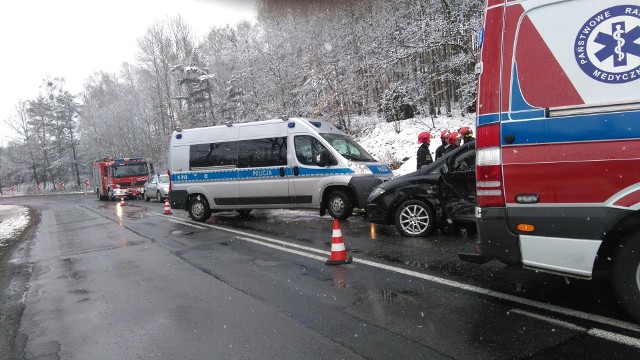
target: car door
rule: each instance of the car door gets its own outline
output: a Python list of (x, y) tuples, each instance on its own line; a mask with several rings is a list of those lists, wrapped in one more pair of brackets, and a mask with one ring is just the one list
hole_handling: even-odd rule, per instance
[[(320, 204), (321, 187), (321, 183), (329, 177), (333, 177), (333, 169), (330, 167), (338, 164), (336, 160), (318, 138), (310, 134), (301, 134), (293, 136), (293, 146), (295, 156), (291, 157), (293, 168), (293, 177), (291, 178), (292, 188), (291, 200), (294, 204)], [(318, 159), (321, 154), (328, 154), (328, 163), (324, 166), (319, 166)]]
[(446, 162), (446, 167), (443, 167), (441, 174), (440, 191), (443, 201), (446, 218), (454, 222), (475, 222), (475, 216), (474, 211), (477, 203), (476, 199), (475, 172), (476, 157), (475, 144), (465, 144), (463, 149), (451, 156)]
[(155, 196), (157, 189), (157, 184), (158, 182), (157, 175), (154, 175), (154, 176), (150, 178), (145, 188), (146, 196), (149, 197), (153, 198)]

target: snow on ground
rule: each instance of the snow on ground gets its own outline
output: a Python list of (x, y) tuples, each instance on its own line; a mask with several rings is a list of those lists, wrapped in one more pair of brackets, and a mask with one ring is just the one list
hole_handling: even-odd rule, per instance
[(429, 132), (431, 136), (431, 144), (429, 148), (434, 159), (437, 147), (441, 145), (440, 134), (442, 130), (456, 131), (460, 128), (466, 126), (471, 127), (475, 135), (475, 114), (469, 114), (465, 116), (460, 115), (451, 117), (445, 116), (436, 117), (432, 121), (430, 117), (401, 120), (396, 123), (389, 123), (379, 118), (360, 118), (352, 119), (352, 126), (360, 136), (354, 136), (357, 142), (361, 145), (375, 158), (381, 162), (389, 165), (402, 164), (394, 171), (394, 175), (402, 175), (416, 170), (416, 154), (419, 147), (418, 136), (420, 132)]
[(0, 205), (0, 254), (3, 247), (7, 246), (8, 241), (16, 236), (26, 228), (30, 220), (28, 207), (13, 205)]

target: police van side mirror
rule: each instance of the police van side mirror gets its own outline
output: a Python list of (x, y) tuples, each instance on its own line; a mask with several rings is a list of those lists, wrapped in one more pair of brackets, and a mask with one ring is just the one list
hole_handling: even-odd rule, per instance
[(328, 165), (329, 161), (329, 156), (328, 154), (323, 152), (324, 153), (319, 153), (316, 157), (315, 161), (317, 166), (321, 167), (325, 167)]

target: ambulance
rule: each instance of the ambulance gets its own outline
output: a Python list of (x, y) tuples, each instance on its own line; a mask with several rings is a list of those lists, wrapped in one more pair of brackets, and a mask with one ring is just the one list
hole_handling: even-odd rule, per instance
[(187, 210), (191, 218), (197, 221), (205, 221), (216, 211), (236, 211), (245, 217), (253, 209), (282, 209), (305, 208), (318, 209), (321, 216), (327, 212), (334, 218), (345, 219), (352, 215), (354, 208), (365, 208), (367, 197), (374, 187), (393, 176), (392, 170), (386, 165), (380, 163), (348, 135), (332, 125), (322, 120), (298, 118), (284, 118), (263, 121), (223, 125), (174, 131), (171, 137), (168, 159), (170, 174), (170, 187), (169, 196), (171, 208)]
[(601, 274), (609, 277), (618, 300), (631, 316), (640, 322), (640, 3), (636, 0), (488, 0), (481, 35), (481, 58), (477, 68), (479, 75), (477, 110), (477, 163), (476, 170), (478, 243), (460, 252), (460, 259), (482, 263), (492, 259), (534, 270), (587, 279)]

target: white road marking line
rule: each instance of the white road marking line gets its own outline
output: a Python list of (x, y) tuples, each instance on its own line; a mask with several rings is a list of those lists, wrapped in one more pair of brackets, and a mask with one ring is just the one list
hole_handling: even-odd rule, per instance
[[(524, 305), (581, 319), (629, 330), (640, 333), (640, 325), (635, 324), (615, 319), (549, 304), (487, 289), (414, 271), (382, 264), (367, 260), (354, 258), (352, 263), (358, 263), (425, 280), (447, 286), (491, 297)], [(222, 231), (280, 244), (287, 247), (294, 247), (309, 251), (330, 255), (330, 252), (273, 239), (245, 232), (205, 223), (196, 223), (204, 226)], [(255, 240), (254, 243), (286, 251), (291, 250), (284, 247), (266, 244)], [(306, 254), (302, 252), (296, 252), (296, 254), (324, 261), (326, 260), (310, 254)], [(189, 219), (184, 222), (192, 223)]]
[(587, 330), (587, 334), (594, 336), (611, 341), (637, 348), (640, 348), (640, 339), (635, 338), (620, 334), (599, 329), (595, 328)]
[(510, 313), (514, 313), (529, 317), (563, 327), (576, 331), (580, 332), (584, 332), (586, 333), (588, 329), (569, 322), (534, 313), (519, 309), (513, 309), (508, 312)]
[(591, 336), (597, 337), (602, 339), (637, 348), (640, 348), (640, 339), (596, 328), (587, 329), (572, 323), (538, 314), (519, 309), (514, 309), (509, 312), (512, 313), (516, 313), (556, 325), (564, 327), (574, 331), (583, 332)]
[(271, 244), (262, 242), (263, 241), (242, 237), (238, 237), (239, 239), (250, 242), (260, 245), (283, 251), (291, 253), (310, 258), (318, 260), (325, 262), (327, 259), (319, 256), (292, 249), (284, 248), (278, 245)]
[(207, 228), (202, 226), (196, 225), (182, 221), (180, 221), (173, 219), (169, 218), (168, 220), (172, 222), (184, 225), (193, 227), (199, 229), (206, 230)]

